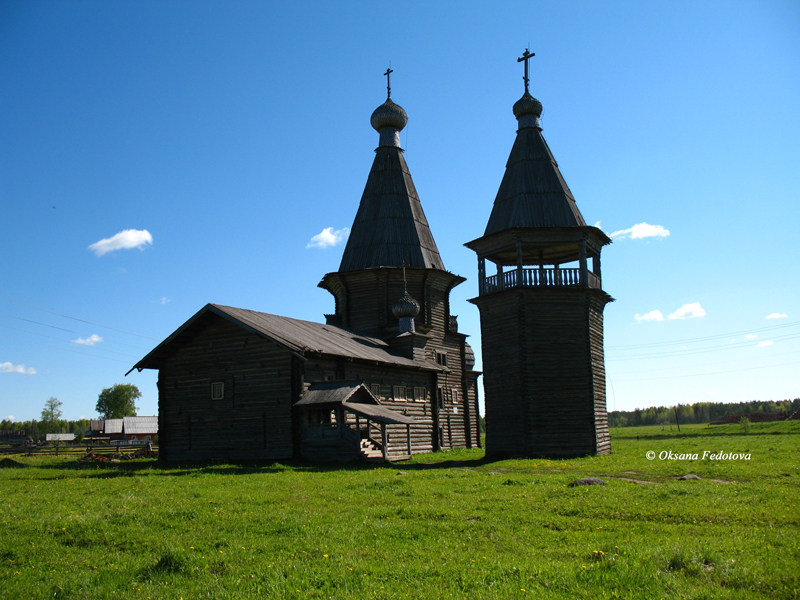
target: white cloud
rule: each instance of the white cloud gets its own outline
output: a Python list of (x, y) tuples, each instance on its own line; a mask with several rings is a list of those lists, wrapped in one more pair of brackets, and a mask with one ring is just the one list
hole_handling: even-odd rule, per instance
[(601, 221), (597, 221), (594, 225), (595, 228), (601, 229)]
[(170, 302), (171, 300), (165, 297), (162, 297), (159, 302), (162, 305), (164, 305)]
[(103, 337), (93, 334), (87, 338), (78, 338), (77, 340), (73, 340), (72, 343), (87, 346), (92, 346), (98, 343), (103, 341)]
[(322, 232), (312, 237), (306, 247), (309, 248), (313, 247), (324, 248), (334, 246), (338, 244), (347, 238), (350, 232), (349, 228), (344, 228), (334, 231), (332, 227), (327, 227), (322, 230)]
[(95, 253), (98, 257), (110, 252), (121, 249), (130, 249), (144, 246), (152, 243), (153, 239), (151, 234), (146, 230), (138, 230), (130, 229), (119, 232), (110, 238), (103, 239), (89, 246), (90, 250)]
[(664, 319), (663, 314), (658, 310), (654, 310), (642, 315), (636, 314), (635, 318), (638, 322), (647, 321), (663, 321)]
[(734, 337), (733, 339), (731, 339), (729, 343), (735, 343), (737, 341)]
[(774, 342), (772, 341), (761, 341), (763, 342), (759, 342), (756, 346), (757, 348), (768, 347), (774, 344)]
[(757, 338), (758, 336), (755, 334), (746, 334), (745, 337), (746, 340), (752, 340)]
[(6, 417), (6, 420), (10, 421), (14, 421), (15, 420), (15, 416), (14, 415), (10, 415)]
[(0, 363), (0, 373), (16, 373), (30, 375), (34, 375), (37, 373), (35, 369), (31, 367), (27, 368), (23, 365), (14, 365), (10, 362), (6, 362), (4, 363)]
[(645, 222), (643, 222), (628, 229), (616, 231), (610, 234), (610, 238), (628, 236), (632, 239), (640, 239), (652, 237), (663, 238), (670, 235), (670, 231), (659, 225), (651, 225)]
[(669, 315), (668, 319), (682, 319), (696, 317), (702, 317), (706, 315), (706, 311), (701, 306), (699, 302), (686, 304)]
[(768, 319), (775, 319), (786, 318), (789, 316), (785, 313), (772, 313), (765, 318)]

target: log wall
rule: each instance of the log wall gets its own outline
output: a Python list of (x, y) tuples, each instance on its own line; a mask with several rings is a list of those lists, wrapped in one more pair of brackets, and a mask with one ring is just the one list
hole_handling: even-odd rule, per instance
[(480, 309), (481, 318), (487, 436), (486, 443), (487, 456), (576, 456), (608, 452), (610, 448), (607, 425), (603, 352), (602, 310), (610, 298), (603, 291), (588, 289), (545, 289), (516, 288), (473, 299)]
[[(289, 458), (293, 455), (292, 432), (292, 410), (291, 355), (273, 344), (222, 319), (216, 319), (165, 361), (159, 373), (159, 441), (161, 456), (166, 460), (253, 459), (258, 460)], [(224, 382), (224, 397), (219, 400), (211, 400), (211, 384), (215, 382)]]

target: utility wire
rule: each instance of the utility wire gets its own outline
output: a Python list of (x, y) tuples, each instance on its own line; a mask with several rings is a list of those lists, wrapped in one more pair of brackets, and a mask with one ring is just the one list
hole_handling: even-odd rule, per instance
[[(76, 335), (87, 335), (87, 334), (59, 327), (45, 323), (8, 314), (0, 311), (0, 315), (7, 316), (19, 320), (39, 325), (66, 332), (72, 333)], [(142, 350), (148, 350), (148, 348), (133, 345), (115, 341), (104, 338), (104, 342), (112, 343)], [(37, 335), (42, 335), (34, 332), (27, 332), (29, 333), (33, 333)], [(22, 332), (26, 330), (18, 330)]]
[(112, 330), (156, 341), (159, 339), (153, 337), (127, 330), (97, 323), (76, 317), (68, 315), (55, 311), (42, 308), (23, 302), (13, 300), (0, 296), (0, 300), (14, 304), (23, 306), (65, 318)]
[(675, 345), (719, 339), (740, 335), (744, 335), (755, 332), (761, 332), (795, 326), (800, 324), (800, 320), (788, 323), (734, 332), (720, 334), (698, 338), (692, 338), (667, 342), (626, 345), (616, 346), (607, 346), (606, 350), (655, 347)]
[(64, 351), (76, 353), (85, 357), (90, 356), (94, 358), (99, 358), (127, 364), (131, 362), (100, 355), (91, 355), (84, 352), (56, 346), (13, 337), (0, 334), (0, 337), (3, 337), (37, 345), (58, 349)]

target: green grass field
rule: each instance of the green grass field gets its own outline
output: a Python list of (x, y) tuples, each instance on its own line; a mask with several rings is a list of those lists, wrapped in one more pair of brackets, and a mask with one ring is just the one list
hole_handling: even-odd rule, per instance
[[(388, 465), (318, 467), (305, 465), (237, 466), (163, 466), (148, 460), (99, 465), (78, 463), (74, 457), (10, 457), (25, 467), (0, 467), (0, 598), (155, 599), (236, 598), (593, 598), (797, 598), (800, 594), (800, 518), (800, 422), (753, 424), (746, 435), (738, 424), (726, 426), (647, 427), (612, 430), (612, 455), (559, 461), (541, 460), (484, 461), (482, 450), (458, 451), (416, 456), (412, 461)], [(750, 454), (750, 460), (703, 460), (702, 452)], [(574, 479), (594, 476), (606, 480), (607, 486), (566, 487)], [(698, 460), (661, 460), (660, 453), (698, 454)], [(678, 475), (697, 474), (702, 480), (679, 481)]]

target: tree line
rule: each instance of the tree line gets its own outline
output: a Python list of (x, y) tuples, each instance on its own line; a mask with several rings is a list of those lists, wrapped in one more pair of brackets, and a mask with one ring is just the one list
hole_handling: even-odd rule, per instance
[(756, 413), (786, 413), (787, 416), (800, 409), (800, 397), (793, 400), (771, 401), (750, 401), (735, 403), (720, 403), (702, 402), (666, 407), (662, 406), (630, 411), (615, 411), (609, 412), (609, 427), (676, 424), (676, 412), (680, 423), (709, 423), (723, 417), (734, 415), (744, 415)]
[[(36, 441), (43, 440), (47, 434), (56, 433), (73, 433), (82, 438), (82, 434), (91, 428), (91, 419), (66, 420), (62, 418), (63, 414), (62, 408), (63, 403), (54, 397), (50, 397), (45, 403), (40, 420), (33, 419), (25, 421), (13, 421), (6, 419), (0, 420), (0, 437), (14, 436), (21, 432), (24, 436)], [(95, 408), (99, 415), (98, 419), (115, 419), (130, 416), (136, 416), (138, 408), (134, 403), (142, 395), (136, 385), (128, 384), (116, 384), (112, 387), (103, 389), (99, 395)]]

